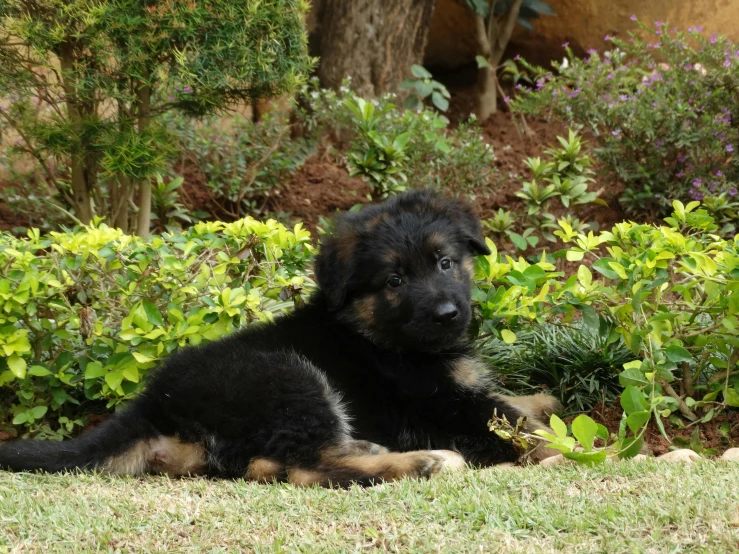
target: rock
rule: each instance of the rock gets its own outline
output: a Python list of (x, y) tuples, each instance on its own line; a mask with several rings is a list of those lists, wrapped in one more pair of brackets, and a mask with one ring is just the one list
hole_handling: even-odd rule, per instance
[(677, 450), (671, 451), (656, 458), (658, 461), (670, 463), (681, 462), (686, 462), (691, 463), (697, 460), (701, 460), (702, 458), (692, 450), (688, 449), (679, 449)]
[(724, 452), (720, 459), (726, 461), (739, 461), (739, 448), (730, 448)]

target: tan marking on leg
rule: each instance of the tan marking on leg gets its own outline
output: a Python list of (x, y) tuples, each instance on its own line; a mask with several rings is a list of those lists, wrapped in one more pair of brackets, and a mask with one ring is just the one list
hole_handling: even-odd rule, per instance
[(390, 453), (388, 449), (370, 441), (358, 440), (349, 440), (341, 444), (327, 449), (323, 451), (324, 457), (333, 458), (350, 455), (377, 455)]
[(323, 471), (307, 470), (295, 468), (288, 471), (288, 483), (298, 486), (324, 485), (328, 485), (328, 479), (326, 474)]
[(207, 467), (207, 454), (202, 445), (195, 443), (185, 443), (173, 436), (161, 436), (149, 441), (149, 454), (147, 458), (149, 469), (154, 472), (167, 474), (171, 477), (190, 475), (196, 475), (204, 473)]
[(499, 399), (516, 408), (531, 419), (549, 418), (550, 416), (563, 408), (559, 400), (552, 396), (542, 393), (532, 395), (515, 397), (502, 395), (496, 395)]
[(328, 468), (341, 468), (355, 471), (360, 475), (376, 477), (378, 480), (391, 481), (406, 477), (429, 477), (440, 472), (444, 466), (445, 458), (430, 451), (414, 451), (402, 453), (392, 453), (374, 455), (344, 456), (335, 457), (323, 456), (322, 465)]
[(108, 458), (102, 465), (102, 470), (109, 473), (120, 475), (132, 475), (136, 476), (145, 474), (148, 469), (147, 459), (149, 455), (150, 449), (148, 442), (143, 440), (136, 443), (125, 452), (116, 456)]
[(275, 480), (280, 480), (285, 475), (285, 466), (277, 462), (267, 458), (253, 458), (249, 465), (245, 478), (261, 482), (271, 482)]

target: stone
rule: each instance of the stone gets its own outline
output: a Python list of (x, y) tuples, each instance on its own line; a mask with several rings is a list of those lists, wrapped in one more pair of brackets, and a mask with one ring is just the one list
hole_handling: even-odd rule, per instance
[(677, 450), (671, 451), (656, 458), (657, 461), (670, 463), (683, 462), (691, 463), (702, 459), (699, 455), (692, 450), (688, 449), (679, 449)]
[(724, 461), (739, 461), (739, 448), (730, 448), (724, 452), (720, 459)]

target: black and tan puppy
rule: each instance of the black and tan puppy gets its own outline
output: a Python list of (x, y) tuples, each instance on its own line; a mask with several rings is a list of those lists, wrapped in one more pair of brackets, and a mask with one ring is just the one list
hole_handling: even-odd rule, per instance
[(427, 476), (464, 461), (484, 466), (517, 460), (516, 450), (488, 430), (487, 424), (495, 409), (514, 423), (522, 412), (538, 427), (537, 418), (557, 403), (547, 397), (504, 398), (494, 395), (466, 336), (471, 316), (470, 300), (473, 256), (488, 253), (478, 220), (466, 205), (426, 192), (412, 192), (339, 218), (334, 233), (324, 241), (315, 265), (319, 289), (305, 306), (271, 324), (256, 325), (217, 342), (178, 351), (153, 372), (145, 391), (122, 412), (75, 440), (59, 443), (24, 439), (0, 445), (0, 467), (18, 470), (98, 469), (127, 474), (158, 472), (286, 481), (298, 484), (366, 484), (409, 476)]

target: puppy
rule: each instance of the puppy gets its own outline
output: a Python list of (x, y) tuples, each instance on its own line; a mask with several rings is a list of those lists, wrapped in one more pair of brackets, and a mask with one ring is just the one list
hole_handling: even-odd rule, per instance
[(516, 448), (489, 431), (487, 424), (495, 410), (513, 423), (524, 413), (531, 428), (545, 427), (538, 418), (558, 407), (550, 397), (506, 398), (493, 394), (488, 377), (467, 338), (474, 255), (490, 254), (481, 233), (481, 224), (468, 205), (424, 191), (407, 193), (338, 219), (333, 234), (324, 240), (314, 267), (319, 288), (306, 305), (270, 324), (255, 325), (216, 342), (179, 350), (153, 371), (145, 389), (127, 408), (91, 431), (69, 442), (18, 440), (0, 445), (0, 467), (16, 470), (44, 470), (95, 469), (123, 474), (166, 473), (171, 475), (200, 474), (221, 477), (322, 485), (368, 484), (408, 477), (424, 477), (468, 463), (483, 466), (517, 460)]

